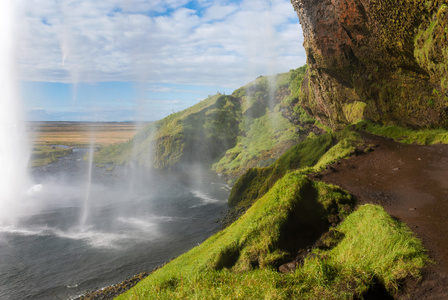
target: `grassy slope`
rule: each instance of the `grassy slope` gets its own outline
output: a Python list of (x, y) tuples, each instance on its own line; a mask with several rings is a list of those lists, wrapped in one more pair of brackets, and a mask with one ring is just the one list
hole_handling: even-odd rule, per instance
[(321, 222), (333, 214), (346, 215), (343, 207), (354, 202), (347, 193), (333, 186), (311, 181), (298, 172), (293, 172), (278, 181), (272, 189), (249, 209), (246, 214), (229, 227), (213, 236), (198, 246), (156, 271), (118, 299), (289, 299), (293, 298), (308, 299), (349, 299), (366, 291), (370, 285), (378, 281), (392, 291), (396, 288), (399, 281), (409, 275), (417, 275), (419, 270), (427, 260), (420, 243), (405, 226), (387, 215), (381, 207), (370, 205), (363, 206), (345, 219), (337, 229), (343, 237), (332, 250), (316, 250), (315, 254), (307, 257), (303, 265), (293, 273), (284, 275), (276, 271), (275, 267), (288, 253), (280, 246), (286, 226), (293, 221), (295, 229), (288, 238), (299, 237), (307, 233), (310, 224)]
[(274, 185), (276, 181), (292, 170), (301, 169), (303, 173), (317, 171), (339, 159), (344, 158), (353, 153), (357, 144), (361, 142), (360, 136), (356, 133), (348, 129), (343, 131), (335, 133), (330, 133), (317, 137), (309, 138), (288, 150), (285, 154), (269, 167), (250, 169), (236, 181), (229, 197), (229, 204), (233, 206), (236, 205), (245, 206), (249, 205), (262, 196)]
[(434, 144), (448, 144), (448, 134), (447, 130), (441, 129), (428, 129), (414, 130), (396, 125), (381, 125), (366, 121), (363, 121), (356, 124), (356, 128), (370, 132), (374, 134), (388, 137), (396, 140), (403, 143), (413, 143), (425, 145)]
[[(299, 140), (306, 138), (298, 133), (307, 124), (314, 124), (315, 120), (307, 116), (298, 104), (299, 88), (306, 70), (306, 65), (288, 73), (267, 77), (261, 77), (249, 84), (235, 91), (233, 95), (241, 99), (243, 112), (240, 127), (241, 131), (236, 146), (227, 150), (224, 156), (211, 167), (215, 172), (224, 174), (231, 178), (235, 179), (244, 174), (246, 170), (255, 167), (265, 167), (270, 165)], [(269, 109), (270, 104), (265, 101), (270, 96), (276, 99)]]
[(148, 167), (152, 165), (156, 168), (168, 168), (173, 166), (181, 159), (186, 143), (193, 144), (194, 140), (189, 140), (186, 138), (192, 135), (195, 129), (198, 137), (207, 130), (207, 126), (213, 127), (210, 114), (224, 108), (228, 108), (226, 113), (231, 113), (232, 107), (227, 103), (235, 103), (234, 99), (221, 95), (216, 95), (206, 99), (195, 105), (181, 112), (174, 113), (163, 119), (154, 123), (148, 125), (137, 133), (129, 143), (115, 145), (103, 148), (95, 157), (95, 162), (100, 163), (114, 163), (118, 164), (129, 163), (132, 159), (139, 164)]
[(199, 162), (203, 164), (209, 164), (215, 172), (220, 173), (233, 180), (242, 174), (249, 168), (259, 166), (268, 166), (299, 140), (303, 124), (312, 124), (315, 120), (308, 118), (298, 106), (298, 90), (306, 69), (305, 66), (287, 73), (261, 77), (234, 92), (231, 96), (217, 95), (204, 100), (190, 108), (167, 117), (144, 128), (128, 143), (103, 148), (95, 157), (96, 163), (114, 163), (119, 164), (128, 163), (132, 160), (141, 165), (164, 169), (174, 168), (183, 163)]
[[(269, 89), (262, 90), (270, 85), (268, 78), (259, 78), (253, 83), (237, 91), (221, 105), (216, 104), (217, 98), (204, 100), (197, 107), (172, 115), (141, 132), (135, 139), (141, 153), (145, 153), (154, 140), (165, 149), (172, 147), (178, 150), (166, 152), (171, 156), (160, 160), (174, 162), (181, 157), (186, 146), (182, 138), (190, 133), (196, 133), (198, 126), (206, 131), (205, 120), (207, 114), (218, 115), (220, 111), (233, 120), (238, 120), (238, 131), (230, 131), (235, 142), (213, 166), (215, 171), (236, 176), (253, 166), (236, 182), (229, 201), (233, 205), (252, 206), (238, 221), (152, 274), (137, 286), (119, 299), (176, 298), (212, 299), (217, 298), (254, 299), (263, 298), (286, 299), (294, 298), (307, 299), (350, 299), (354, 296), (362, 296), (371, 285), (382, 284), (391, 292), (397, 290), (399, 281), (408, 276), (419, 276), (419, 271), (428, 260), (422, 245), (405, 225), (389, 217), (381, 207), (370, 205), (361, 206), (351, 214), (334, 230), (343, 238), (328, 242), (337, 246), (324, 250), (316, 249), (293, 274), (282, 275), (276, 269), (279, 264), (286, 261), (294, 251), (284, 242), (298, 240), (308, 232), (310, 227), (327, 227), (337, 223), (347, 215), (353, 203), (349, 195), (336, 187), (310, 181), (303, 174), (319, 170), (338, 159), (349, 156), (361, 141), (358, 134), (350, 129), (317, 137), (312, 137), (293, 147), (268, 167), (262, 167), (275, 160), (275, 155), (285, 150), (277, 151), (275, 146), (297, 138), (296, 129), (306, 123), (313, 123), (297, 105), (293, 84), (289, 83), (290, 95), (284, 97), (271, 108), (263, 100)], [(381, 126), (362, 121), (356, 127), (378, 134), (384, 135), (407, 142), (431, 143), (446, 142), (446, 132), (433, 130), (416, 132), (394, 126)], [(120, 155), (127, 151), (130, 156), (133, 148), (129, 145), (118, 145), (126, 150), (116, 152)], [(215, 129), (225, 135), (229, 133), (218, 126), (209, 127), (211, 135)], [(228, 115), (229, 104), (239, 109), (235, 115)], [(299, 119), (301, 124), (293, 129), (283, 122), (287, 119), (295, 125)], [(289, 79), (300, 77), (299, 70), (289, 73)], [(277, 80), (277, 91), (281, 91), (281, 80)], [(277, 115), (282, 119), (270, 125)], [(170, 140), (168, 144), (160, 143), (160, 139)], [(236, 128), (234, 124), (225, 128)]]
[[(393, 294), (398, 288), (399, 282), (408, 276), (418, 277), (421, 269), (429, 260), (421, 243), (404, 224), (392, 218), (379, 206), (365, 204), (349, 215), (355, 202), (348, 193), (334, 186), (309, 180), (304, 174), (321, 169), (329, 163), (351, 154), (361, 141), (357, 133), (348, 128), (344, 131), (309, 139), (286, 152), (271, 168), (280, 171), (278, 178), (253, 204), (243, 216), (233, 224), (155, 272), (119, 299), (291, 299), (351, 299), (355, 296), (360, 297), (373, 285), (380, 284)], [(277, 271), (277, 267), (292, 257), (297, 249), (313, 243), (319, 234), (331, 228), (331, 224), (338, 227), (331, 229), (338, 235), (324, 235), (320, 240), (330, 247), (316, 248), (304, 259), (304, 263), (294, 273), (282, 274)], [(306, 238), (315, 228), (319, 228), (311, 239)], [(299, 241), (294, 248), (290, 246), (291, 241)], [(261, 168), (253, 170), (269, 170), (270, 168)]]

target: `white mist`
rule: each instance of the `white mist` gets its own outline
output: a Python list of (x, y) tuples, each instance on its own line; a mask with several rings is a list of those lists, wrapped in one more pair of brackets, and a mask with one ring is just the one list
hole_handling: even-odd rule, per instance
[(94, 147), (95, 143), (93, 137), (91, 137), (90, 141), (90, 145), (88, 155), (88, 165), (87, 178), (85, 194), (84, 200), (81, 207), (81, 211), (80, 228), (81, 231), (85, 231), (87, 229), (86, 224), (87, 226), (87, 220), (89, 216), (89, 210), (91, 194), (92, 182), (93, 160), (95, 148)]
[(28, 179), (27, 168), (29, 157), (29, 151), (21, 103), (18, 91), (18, 81), (16, 71), (15, 52), (15, 32), (14, 23), (16, 19), (16, 14), (15, 5), (13, 0), (1, 0), (0, 9), (0, 122), (0, 222), (9, 221), (20, 211), (22, 201), (25, 199), (27, 192), (31, 186)]

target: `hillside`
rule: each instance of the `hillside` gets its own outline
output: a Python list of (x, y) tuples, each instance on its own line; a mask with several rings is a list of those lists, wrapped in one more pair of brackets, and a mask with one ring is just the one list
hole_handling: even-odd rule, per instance
[[(269, 184), (264, 193), (242, 201), (251, 201), (251, 206), (244, 215), (227, 228), (214, 235), (203, 243), (154, 272), (119, 299), (198, 299), (245, 299), (249, 298), (296, 299), (389, 299), (400, 296), (403, 281), (413, 283), (420, 278), (421, 269), (430, 262), (422, 244), (405, 224), (389, 216), (381, 206), (370, 204), (361, 205), (347, 192), (335, 186), (311, 180), (310, 177), (328, 174), (338, 175), (327, 165), (335, 162), (337, 167), (343, 157), (352, 156), (348, 161), (358, 157), (367, 159), (376, 151), (376, 145), (370, 144), (357, 131), (350, 127), (341, 132), (308, 139), (292, 148), (268, 168), (253, 169), (258, 174), (270, 174), (259, 180), (252, 180), (258, 176), (249, 176), (249, 182), (243, 179), (251, 170), (237, 181), (234, 190), (241, 180), (245, 181), (245, 187), (239, 191), (262, 190), (253, 186), (261, 183)], [(314, 156), (304, 156), (304, 149), (313, 149)], [(428, 287), (444, 282), (440, 277)], [(442, 295), (438, 287), (431, 296)]]
[(130, 142), (103, 148), (95, 157), (96, 163), (113, 163), (117, 164), (132, 163), (158, 169), (172, 169), (199, 163), (226, 177), (232, 181), (252, 167), (268, 166), (292, 146), (307, 137), (310, 132), (319, 133), (321, 130), (314, 126), (315, 120), (308, 117), (298, 104), (299, 88), (306, 70), (305, 66), (286, 73), (270, 76), (261, 76), (254, 81), (236, 90), (230, 95), (219, 94), (212, 96), (185, 110), (171, 115), (147, 126), (136, 135)]

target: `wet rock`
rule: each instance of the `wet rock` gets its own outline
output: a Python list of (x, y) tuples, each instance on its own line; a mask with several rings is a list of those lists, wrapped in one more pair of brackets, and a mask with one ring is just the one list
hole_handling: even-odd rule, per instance
[(97, 289), (96, 291), (88, 293), (77, 298), (76, 300), (104, 300), (113, 299), (118, 296), (124, 293), (130, 289), (134, 286), (140, 281), (148, 276), (150, 274), (147, 272), (142, 272), (118, 284), (107, 287), (101, 289)]
[(225, 228), (230, 225), (234, 222), (247, 211), (250, 207), (250, 205), (242, 207), (234, 207), (230, 208), (222, 219), (218, 220), (216, 221), (220, 223), (221, 223), (222, 228)]

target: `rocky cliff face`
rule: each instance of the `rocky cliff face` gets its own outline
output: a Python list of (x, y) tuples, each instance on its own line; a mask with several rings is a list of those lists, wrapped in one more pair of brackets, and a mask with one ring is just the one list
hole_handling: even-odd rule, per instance
[(448, 0), (425, 1), (421, 0), (291, 0), (301, 22), (305, 39), (304, 44), (307, 54), (309, 69), (301, 88), (301, 105), (312, 115), (334, 129), (361, 119), (367, 119), (382, 123), (393, 123), (414, 127), (440, 126), (448, 128)]

